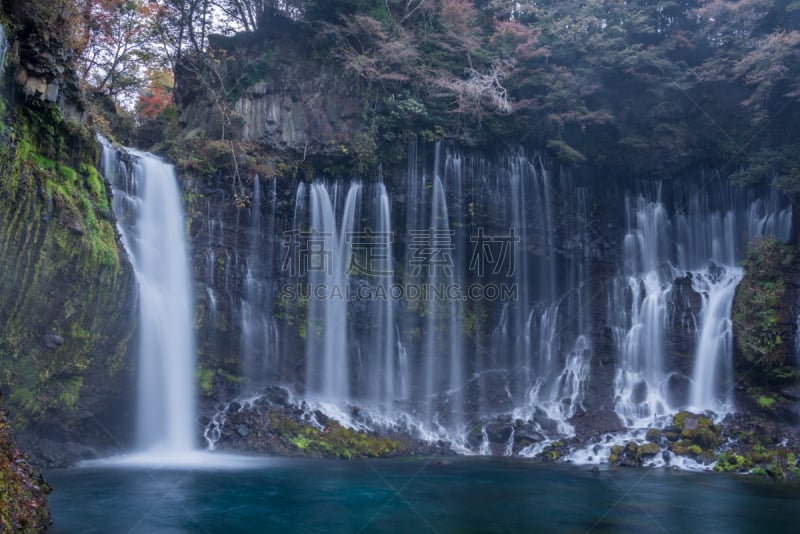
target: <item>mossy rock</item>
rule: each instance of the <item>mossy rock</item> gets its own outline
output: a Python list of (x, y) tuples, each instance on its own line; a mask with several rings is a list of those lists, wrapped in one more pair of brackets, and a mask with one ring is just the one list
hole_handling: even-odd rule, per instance
[(275, 414), (270, 414), (270, 425), (282, 440), (299, 452), (316, 456), (346, 459), (360, 457), (387, 457), (399, 455), (407, 451), (407, 445), (391, 438), (379, 436), (345, 427), (334, 421), (328, 421), (323, 429), (300, 423), (289, 418)]
[(681, 440), (682, 441), (671, 444), (670, 450), (676, 455), (682, 456), (686, 456), (690, 454), (689, 448), (693, 445), (690, 441)]
[(639, 446), (637, 450), (637, 456), (643, 458), (655, 456), (660, 450), (660, 447), (656, 444), (652, 442), (648, 442)]
[(646, 436), (646, 440), (652, 442), (658, 442), (662, 437), (662, 431), (656, 428), (652, 428), (648, 430)]
[(609, 457), (609, 463), (618, 463), (623, 452), (625, 448), (621, 445), (613, 445)]
[[(742, 376), (749, 383), (777, 385), (792, 382), (794, 374), (783, 371), (792, 350), (789, 340), (793, 334), (786, 325), (794, 325), (794, 318), (789, 307), (789, 289), (787, 282), (798, 252), (770, 237), (766, 237), (751, 242), (744, 266), (745, 274), (736, 291), (733, 308), (733, 330), (736, 347), (737, 367), (743, 371)], [(755, 399), (761, 409), (770, 410), (772, 402), (767, 397), (759, 397)]]
[(679, 439), (680, 435), (679, 431), (673, 430), (668, 430), (663, 433), (663, 435), (668, 441), (673, 442), (677, 441)]

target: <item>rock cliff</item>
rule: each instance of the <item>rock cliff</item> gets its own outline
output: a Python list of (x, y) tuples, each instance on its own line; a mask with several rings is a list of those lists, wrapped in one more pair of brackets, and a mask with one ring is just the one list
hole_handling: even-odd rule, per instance
[(108, 188), (95, 169), (99, 151), (93, 132), (81, 122), (86, 106), (78, 88), (64, 23), (67, 14), (56, 4), (11, 2), (4, 4), (10, 45), (5, 68), (8, 91), (4, 92), (0, 136), (0, 302), (0, 389), (4, 392), (20, 442), (41, 467), (62, 466), (94, 454), (97, 449), (118, 448), (127, 443), (132, 425), (128, 418), (130, 362), (127, 349), (135, 324), (132, 270), (118, 243)]

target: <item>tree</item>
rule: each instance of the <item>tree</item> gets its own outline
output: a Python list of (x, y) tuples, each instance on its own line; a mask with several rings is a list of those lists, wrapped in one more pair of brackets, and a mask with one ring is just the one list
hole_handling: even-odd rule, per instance
[(141, 0), (86, 0), (83, 7), (84, 19), (86, 21), (85, 42), (79, 61), (79, 71), (81, 80), (94, 91), (108, 94), (119, 104), (132, 104), (136, 94), (145, 82), (144, 70), (155, 61), (156, 55), (153, 50), (150, 30), (159, 10), (156, 4), (145, 3)]
[(154, 70), (152, 69), (147, 72), (147, 77), (149, 82), (146, 88), (140, 92), (136, 108), (139, 116), (146, 119), (153, 119), (162, 113), (168, 107), (173, 104), (173, 86), (174, 82), (172, 72), (168, 70)]

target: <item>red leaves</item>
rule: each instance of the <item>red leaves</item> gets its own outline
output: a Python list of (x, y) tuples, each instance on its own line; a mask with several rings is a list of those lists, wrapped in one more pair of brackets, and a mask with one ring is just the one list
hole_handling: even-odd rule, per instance
[(172, 73), (168, 71), (150, 72), (151, 79), (149, 86), (140, 93), (137, 105), (138, 116), (147, 119), (153, 119), (163, 112), (166, 108), (173, 104), (172, 77)]

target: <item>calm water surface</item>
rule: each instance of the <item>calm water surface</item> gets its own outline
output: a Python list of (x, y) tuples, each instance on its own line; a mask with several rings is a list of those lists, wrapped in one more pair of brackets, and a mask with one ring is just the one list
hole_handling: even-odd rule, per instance
[(800, 483), (783, 483), (751, 477), (717, 474), (617, 468), (594, 474), (584, 467), (481, 458), (457, 458), (445, 461), (424, 459), (351, 461), (309, 460), (278, 458), (242, 469), (203, 467), (182, 469), (98, 466), (48, 472), (45, 476), (55, 489), (50, 500), (55, 533), (129, 533), (370, 532), (415, 533), (438, 532), (644, 532), (755, 533), (800, 532)]

